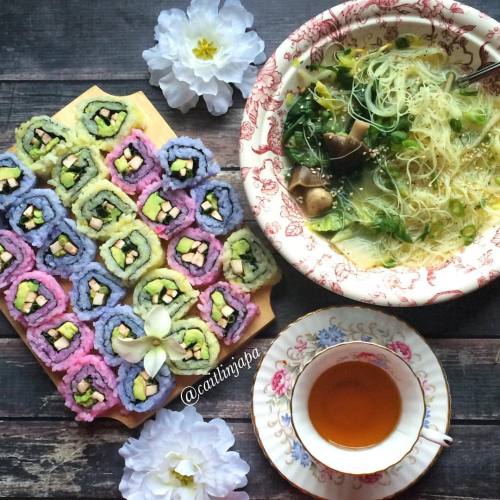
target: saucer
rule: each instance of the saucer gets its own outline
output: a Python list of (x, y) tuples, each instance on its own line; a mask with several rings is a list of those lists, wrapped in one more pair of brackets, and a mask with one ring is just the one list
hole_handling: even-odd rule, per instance
[(292, 428), (290, 412), (291, 391), (296, 377), (306, 363), (316, 354), (325, 348), (341, 342), (360, 340), (372, 342), (388, 347), (406, 360), (420, 379), (425, 396), (426, 410), (424, 427), (447, 433), (450, 424), (451, 404), (449, 389), (444, 372), (438, 360), (425, 340), (409, 325), (390, 315), (365, 307), (331, 307), (316, 311), (298, 319), (279, 334), (262, 360), (256, 374), (252, 397), (252, 419), (256, 436), (263, 451), (271, 463), (283, 477), (299, 490), (317, 498), (341, 500), (368, 500), (392, 497), (414, 484), (433, 465), (441, 450), (439, 445), (420, 438), (407, 456), (397, 464), (382, 472), (359, 476), (347, 475), (327, 468), (312, 458), (301, 445)]

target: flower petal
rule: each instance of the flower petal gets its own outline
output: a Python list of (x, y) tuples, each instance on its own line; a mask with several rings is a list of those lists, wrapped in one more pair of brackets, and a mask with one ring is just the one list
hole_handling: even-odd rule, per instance
[(254, 21), (254, 18), (252, 14), (244, 8), (239, 0), (226, 0), (223, 6), (220, 10), (219, 17), (227, 24), (231, 26), (232, 30), (239, 30), (243, 32), (248, 28), (252, 26)]
[(126, 338), (116, 337), (112, 339), (112, 348), (117, 354), (130, 363), (137, 363), (143, 359), (151, 347), (151, 339), (147, 337), (142, 337), (134, 339), (132, 338)]
[(208, 110), (212, 115), (217, 116), (221, 115), (226, 113), (228, 109), (232, 104), (232, 95), (233, 91), (231, 87), (226, 83), (218, 81), (217, 83), (218, 87), (218, 91), (216, 95), (204, 95), (203, 97), (207, 106)]
[(155, 29), (155, 34), (167, 33), (184, 28), (188, 24), (188, 20), (185, 12), (180, 9), (176, 8), (161, 11), (158, 17), (158, 23)]
[(154, 347), (148, 351), (144, 358), (144, 367), (146, 372), (151, 378), (155, 377), (162, 367), (167, 357), (166, 353), (162, 347)]
[(150, 310), (145, 319), (144, 326), (144, 330), (147, 336), (158, 337), (156, 338), (162, 339), (167, 336), (170, 331), (171, 325), (171, 320), (170, 315), (167, 308), (163, 306), (155, 306)]
[(243, 80), (239, 83), (234, 83), (235, 87), (239, 89), (243, 97), (247, 99), (250, 94), (251, 90), (256, 80), (258, 72), (258, 68), (254, 65), (250, 65), (246, 70), (243, 75)]
[(192, 0), (190, 5), (187, 9), (187, 14), (191, 20), (199, 16), (207, 20), (217, 17), (219, 9), (219, 0)]
[(159, 80), (159, 85), (170, 107), (180, 109), (180, 111), (184, 113), (188, 111), (197, 104), (199, 97), (194, 91), (190, 89), (189, 85), (176, 79), (174, 73), (170, 72)]
[(169, 360), (174, 361), (182, 360), (186, 355), (187, 351), (180, 344), (176, 339), (170, 336), (162, 340), (162, 347), (166, 353)]

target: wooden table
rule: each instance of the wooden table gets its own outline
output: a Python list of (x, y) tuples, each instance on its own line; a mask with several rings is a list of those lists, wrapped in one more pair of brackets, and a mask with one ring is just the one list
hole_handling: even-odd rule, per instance
[[(107, 92), (119, 95), (142, 89), (179, 134), (200, 136), (215, 153), (228, 175), (238, 182), (238, 135), (244, 101), (237, 95), (233, 108), (223, 117), (213, 118), (202, 108), (185, 115), (168, 108), (160, 90), (149, 86), (141, 51), (153, 45), (153, 28), (161, 8), (188, 6), (185, 0), (109, 0), (105, 1), (5, 0), (0, 4), (0, 149), (5, 149), (14, 141), (14, 127), (34, 114), (51, 114), (96, 82)], [(0, 317), (0, 498), (120, 498), (118, 487), (124, 463), (116, 451), (133, 432), (112, 421), (98, 421), (92, 425), (76, 424), (52, 384), (5, 319)], [(453, 415), (451, 433), (456, 440), (452, 449), (445, 451), (431, 471), (401, 498), (500, 498), (500, 310), (499, 305), (500, 279), (485, 288), (454, 302), (414, 309), (389, 310), (407, 321), (427, 338), (444, 366), (451, 386)], [(227, 420), (236, 436), (235, 448), (251, 466), (247, 490), (252, 499), (294, 499), (305, 498), (280, 478), (264, 457), (255, 439), (249, 418), (251, 389), (255, 372), (244, 370), (238, 379), (227, 380), (201, 399), (197, 407), (205, 418), (221, 417)], [(249, 345), (264, 353), (277, 333), (296, 318), (319, 307), (353, 303), (328, 292), (303, 277), (282, 260), (278, 259), (284, 273), (283, 281), (272, 294), (277, 320)], [(265, 41), (267, 54), (271, 54), (283, 38), (309, 18), (335, 3), (327, 0), (245, 0), (246, 7), (255, 14), (256, 28)], [(498, 0), (469, 0), (470, 4), (500, 19), (500, 6)], [(171, 408), (183, 409), (179, 400)]]

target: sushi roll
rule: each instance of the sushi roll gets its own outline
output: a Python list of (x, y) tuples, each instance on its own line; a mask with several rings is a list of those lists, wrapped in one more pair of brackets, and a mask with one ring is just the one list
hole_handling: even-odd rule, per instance
[(95, 259), (96, 251), (96, 247), (94, 242), (77, 231), (75, 222), (71, 219), (65, 218), (53, 226), (43, 244), (39, 249), (36, 257), (37, 267), (54, 275), (59, 275), (65, 278), (69, 277), (72, 273), (77, 272)]
[(187, 275), (193, 285), (208, 285), (216, 281), (220, 273), (221, 267), (221, 255), (222, 245), (213, 235), (196, 228), (188, 228), (172, 239), (169, 243), (167, 250), (167, 260), (170, 267)]
[(97, 146), (85, 145), (81, 144), (67, 147), (62, 150), (56, 163), (52, 170), (51, 179), (47, 182), (54, 187), (57, 194), (65, 206), (69, 207), (76, 199), (83, 188), (92, 180), (104, 178), (107, 176), (107, 170)]
[(80, 231), (91, 238), (100, 240), (104, 240), (113, 235), (120, 222), (133, 221), (136, 216), (136, 206), (133, 200), (120, 189), (106, 179), (94, 180), (84, 188), (82, 190), (72, 207), (72, 211), (77, 220), (77, 226)]
[(16, 141), (16, 151), (19, 158), (25, 165), (32, 169), (34, 173), (43, 177), (48, 177), (53, 166), (56, 162), (61, 147), (72, 142), (73, 138), (72, 134), (67, 127), (47, 116), (36, 116), (22, 124), (17, 128), (15, 133)]
[(205, 375), (216, 365), (220, 350), (220, 346), (217, 338), (205, 322), (198, 318), (188, 318), (173, 322), (169, 335), (179, 342), (182, 347), (187, 351), (183, 359), (174, 361), (169, 359), (166, 362), (173, 373), (181, 375)]
[(183, 317), (197, 300), (199, 295), (199, 291), (195, 290), (184, 275), (174, 270), (164, 268), (154, 270), (145, 275), (139, 283), (135, 286), (133, 297), (133, 303), (134, 311), (140, 316), (145, 318), (148, 312), (156, 305), (165, 305), (172, 319), (179, 319)]
[(193, 200), (182, 190), (173, 191), (164, 189), (161, 181), (152, 184), (144, 190), (138, 200), (139, 215), (162, 239), (169, 239), (178, 232), (190, 226), (194, 221), (195, 204)]
[(144, 336), (144, 323), (142, 319), (135, 314), (130, 306), (125, 305), (123, 306), (118, 306), (105, 309), (100, 317), (94, 324), (95, 331), (94, 346), (97, 351), (102, 355), (106, 363), (110, 366), (118, 366), (124, 361), (114, 350), (112, 341), (116, 338), (138, 338)]
[(36, 177), (32, 170), (28, 169), (13, 153), (2, 153), (0, 156), (0, 209), (5, 209), (16, 202), (17, 198), (33, 188), (36, 182)]
[(160, 161), (164, 174), (163, 179), (165, 188), (170, 189), (180, 189), (193, 187), (208, 177), (215, 175), (220, 171), (219, 165), (214, 161), (212, 152), (198, 139), (194, 139), (187, 137), (179, 137), (169, 141), (160, 149), (159, 156)]
[(103, 244), (100, 249), (100, 255), (109, 271), (119, 278), (126, 282), (135, 282), (145, 273), (150, 269), (161, 266), (164, 261), (164, 254), (158, 236), (146, 225), (140, 221), (134, 221), (120, 226), (112, 237)]
[(109, 153), (106, 158), (106, 164), (108, 168), (113, 182), (128, 194), (134, 194), (142, 191), (145, 187), (153, 182), (160, 180), (160, 174), (161, 170), (155, 146), (141, 130), (133, 130), (131, 135), (128, 136)]
[(45, 323), (55, 316), (63, 313), (66, 309), (68, 300), (66, 293), (54, 278), (45, 272), (35, 270), (17, 276), (10, 287), (5, 293), (5, 298), (7, 306), (12, 317), (26, 327), (35, 327)]
[(120, 367), (118, 371), (118, 395), (124, 407), (129, 411), (142, 412), (150, 411), (158, 408), (164, 406), (169, 396), (175, 385), (175, 379), (167, 366), (163, 366), (154, 378), (149, 377), (144, 369), (142, 364), (130, 364), (125, 362)]
[(66, 406), (77, 414), (75, 418), (78, 421), (84, 421), (91, 422), (96, 417), (102, 414), (119, 403), (117, 395), (117, 380), (115, 375), (111, 369), (107, 366), (101, 357), (94, 355), (87, 355), (81, 357), (75, 361), (64, 376), (62, 381), (58, 386), (59, 392), (64, 396)]
[(251, 298), (249, 294), (242, 292), (237, 286), (221, 281), (209, 287), (202, 293), (197, 307), (200, 311), (202, 319), (206, 321), (214, 333), (223, 340), (226, 345), (232, 344), (238, 341), (245, 330), (259, 312), (258, 306), (251, 302)]
[(73, 313), (68, 313), (57, 316), (37, 327), (32, 327), (27, 330), (27, 339), (31, 348), (40, 360), (53, 371), (65, 371), (71, 367), (78, 358), (87, 354), (92, 350), (94, 339), (94, 333), (86, 324), (82, 322)]
[(71, 275), (70, 279), (73, 285), (71, 292), (71, 303), (74, 310), (77, 315), (81, 320), (85, 321), (97, 319), (107, 308), (116, 306), (122, 300), (125, 295), (125, 291), (117, 280), (105, 269), (98, 262), (93, 262), (80, 271)]
[(223, 272), (227, 281), (237, 285), (245, 291), (252, 292), (260, 288), (265, 285), (271, 285), (276, 283), (281, 279), (281, 274), (275, 260), (270, 252), (254, 234), (247, 228), (243, 228), (231, 234), (224, 243), (223, 258)]
[(216, 235), (223, 235), (227, 234), (241, 224), (243, 220), (243, 210), (240, 203), (239, 196), (231, 185), (225, 182), (214, 180), (210, 180), (205, 183), (196, 187), (191, 190), (191, 195), (196, 204), (196, 220), (201, 229)]
[(28, 272), (33, 268), (35, 261), (34, 253), (30, 246), (24, 242), (20, 236), (13, 232), (6, 230), (0, 230), (0, 289), (9, 285), (21, 274)]
[(100, 149), (107, 151), (111, 151), (116, 144), (130, 133), (133, 128), (144, 128), (145, 123), (143, 114), (135, 104), (128, 98), (92, 98), (82, 103), (79, 110), (79, 119), (77, 127), (78, 134), (85, 139), (96, 141)]
[(10, 208), (7, 214), (8, 220), (12, 229), (31, 245), (37, 247), (41, 246), (51, 230), (57, 222), (66, 216), (66, 212), (60, 201), (53, 191), (49, 189), (32, 189), (17, 200), (15, 205)]

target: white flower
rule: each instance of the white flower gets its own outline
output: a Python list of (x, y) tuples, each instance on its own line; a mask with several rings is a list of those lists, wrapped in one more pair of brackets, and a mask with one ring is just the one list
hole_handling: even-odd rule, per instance
[(248, 500), (248, 494), (233, 490), (243, 487), (247, 484), (248, 464), (240, 458), (239, 453), (229, 450), (234, 444), (234, 437), (226, 423), (221, 419), (214, 419), (209, 422), (204, 422), (202, 416), (192, 407), (187, 407), (181, 412), (161, 409), (157, 414), (155, 421), (148, 421), (144, 426), (139, 439), (130, 438), (118, 452), (125, 460), (125, 469), (119, 488), (122, 495), (127, 500)]
[(242, 6), (239, 0), (226, 0), (219, 11), (219, 0), (192, 0), (186, 14), (179, 9), (172, 9), (161, 12), (158, 18), (158, 24), (155, 28), (155, 38), (157, 43), (154, 47), (143, 52), (143, 57), (147, 63), (151, 75), (150, 83), (161, 88), (169, 106), (186, 112), (197, 104), (199, 96), (203, 96), (209, 111), (214, 115), (224, 114), (232, 104), (233, 88), (228, 84), (233, 83), (246, 99), (257, 75), (257, 68), (253, 65), (265, 62), (264, 43), (255, 31), (246, 31), (253, 25), (253, 15)]

